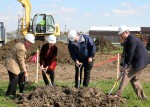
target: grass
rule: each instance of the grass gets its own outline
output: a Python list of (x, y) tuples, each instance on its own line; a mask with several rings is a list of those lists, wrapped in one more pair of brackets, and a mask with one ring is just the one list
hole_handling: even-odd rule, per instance
[[(122, 107), (149, 107), (150, 103), (150, 97), (149, 99), (150, 95), (149, 91), (150, 89), (150, 83), (146, 82), (141, 82), (142, 85), (146, 95), (147, 95), (148, 99), (144, 101), (140, 100), (136, 95), (133, 90), (132, 86), (129, 84), (125, 89), (123, 93), (122, 97), (127, 99), (127, 103), (122, 105)], [(112, 87), (115, 82), (116, 81), (109, 80), (105, 81), (103, 80), (101, 81), (100, 81), (96, 83), (91, 83), (90, 86), (93, 87), (99, 87), (103, 92), (108, 93), (110, 92), (108, 91), (110, 91)], [(115, 92), (118, 86), (119, 85), (117, 85), (112, 93)]]
[(0, 107), (17, 107), (16, 103), (15, 105), (14, 102), (11, 100), (15, 98), (13, 96), (7, 97), (5, 97), (5, 94), (7, 87), (8, 82), (0, 82), (0, 100), (1, 104), (0, 102)]
[[(122, 105), (122, 107), (149, 107), (150, 103), (150, 97), (149, 99), (150, 95), (149, 91), (150, 89), (150, 83), (146, 82), (142, 82), (142, 85), (146, 94), (148, 97), (148, 99), (144, 101), (143, 101), (139, 99), (138, 98), (135, 94), (131, 86), (132, 85), (128, 85), (124, 91), (123, 95), (122, 96), (122, 97), (127, 99), (127, 103)], [(0, 84), (0, 107), (17, 107), (17, 106), (13, 101), (14, 97), (10, 96), (11, 97), (5, 97), (5, 93), (8, 85), (8, 82), (6, 81), (1, 81)], [(95, 82), (91, 82), (89, 86), (90, 87), (95, 87), (100, 88), (103, 92), (108, 93), (111, 89), (115, 81), (113, 80), (100, 80), (102, 81)], [(37, 87), (36, 86), (44, 85), (44, 83), (42, 82), (37, 83), (39, 84), (33, 84), (27, 87), (26, 86), (25, 93), (33, 92), (32, 91), (33, 89)], [(73, 87), (74, 86), (74, 82), (56, 82), (56, 84), (60, 86), (64, 86), (64, 85)], [(118, 86), (116, 86), (113, 92), (116, 91), (117, 87)]]

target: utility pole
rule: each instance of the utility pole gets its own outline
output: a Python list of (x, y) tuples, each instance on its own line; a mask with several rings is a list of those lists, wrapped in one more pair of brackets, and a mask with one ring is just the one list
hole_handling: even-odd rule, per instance
[(65, 26), (65, 36), (66, 34), (66, 24)]

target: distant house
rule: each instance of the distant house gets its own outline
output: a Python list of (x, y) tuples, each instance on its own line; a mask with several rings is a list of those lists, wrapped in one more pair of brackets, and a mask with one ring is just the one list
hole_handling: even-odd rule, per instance
[[(113, 45), (114, 44), (119, 44), (120, 42), (120, 40), (118, 34), (118, 27), (110, 26), (94, 26), (90, 28), (89, 33), (89, 34), (92, 38), (97, 39), (101, 37), (102, 36), (107, 40), (111, 41)], [(141, 35), (149, 37), (150, 35), (150, 27), (128, 27), (130, 32), (133, 34), (141, 34)]]

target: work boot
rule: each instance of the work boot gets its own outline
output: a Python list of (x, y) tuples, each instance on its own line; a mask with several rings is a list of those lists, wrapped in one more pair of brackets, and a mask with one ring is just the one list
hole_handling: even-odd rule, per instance
[(121, 96), (117, 94), (114, 94), (107, 96), (111, 99), (121, 99)]
[(56, 83), (52, 82), (52, 86), (55, 86), (55, 84)]
[(142, 93), (138, 95), (141, 100), (146, 100), (147, 98), (147, 97), (143, 91), (140, 92)]
[(75, 88), (78, 88), (78, 85), (74, 85)]

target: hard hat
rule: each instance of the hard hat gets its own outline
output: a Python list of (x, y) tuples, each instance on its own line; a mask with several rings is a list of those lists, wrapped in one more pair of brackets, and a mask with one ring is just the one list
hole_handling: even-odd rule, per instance
[(56, 44), (54, 43), (56, 43), (56, 36), (52, 35), (50, 35), (44, 38), (48, 41), (48, 43)]
[(75, 39), (77, 35), (77, 31), (75, 30), (70, 30), (68, 33), (68, 37), (70, 41), (75, 41)]
[(32, 43), (35, 43), (35, 36), (32, 34), (28, 34), (30, 33), (26, 34), (25, 39)]
[(124, 32), (129, 30), (127, 26), (123, 25), (119, 27), (118, 30), (118, 35), (123, 34), (121, 33), (125, 33)]

